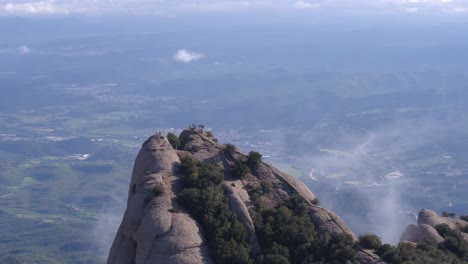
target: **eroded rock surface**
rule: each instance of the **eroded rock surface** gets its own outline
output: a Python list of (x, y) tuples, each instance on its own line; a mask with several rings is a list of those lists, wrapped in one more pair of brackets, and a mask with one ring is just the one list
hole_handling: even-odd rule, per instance
[(425, 224), (419, 224), (417, 225), (409, 225), (401, 237), (401, 241), (407, 241), (417, 243), (421, 243), (425, 242), (432, 245), (436, 247), (439, 243), (444, 241), (444, 240), (432, 226)]
[(440, 216), (436, 213), (433, 211), (426, 209), (422, 209), (418, 216), (418, 224), (425, 224), (433, 226), (440, 224), (447, 224), (449, 227), (454, 228), (468, 226), (468, 222), (463, 220), (449, 217), (444, 217)]
[(312, 220), (317, 227), (319, 233), (323, 234), (327, 233), (332, 234), (340, 234), (342, 233), (350, 235), (355, 241), (356, 239), (354, 234), (344, 222), (340, 217), (331, 211), (317, 206), (311, 206), (310, 211), (310, 216)]
[[(405, 241), (417, 243), (424, 242), (428, 243), (436, 247), (439, 243), (444, 241), (444, 237), (440, 236), (434, 227), (441, 224), (447, 224), (450, 228), (454, 229), (458, 229), (461, 227), (468, 226), (468, 222), (464, 221), (464, 220), (447, 217), (443, 217), (439, 215), (433, 211), (426, 209), (422, 209), (418, 216), (417, 225), (409, 225), (401, 237), (400, 241)], [(468, 241), (468, 234), (462, 233), (464, 239)]]
[(117, 264), (170, 263), (178, 264), (193, 263), (213, 263), (205, 245), (203, 236), (199, 227), (195, 220), (180, 207), (172, 198), (176, 196), (178, 181), (174, 173), (174, 167), (181, 161), (169, 143), (164, 137), (156, 135), (148, 139), (143, 145), (135, 161), (129, 190), (127, 208), (109, 255), (108, 263)]
[(385, 264), (385, 262), (378, 256), (369, 250), (367, 250), (363, 249), (363, 250), (358, 251), (358, 258), (360, 262), (360, 264)]
[[(228, 199), (230, 210), (235, 214), (248, 233), (254, 254), (261, 253), (252, 218), (249, 211), (255, 209), (249, 192), (256, 188), (265, 188), (265, 182), (271, 190), (260, 198), (263, 205), (272, 208), (295, 195), (302, 197), (309, 205), (309, 215), (319, 234), (327, 234), (333, 235), (346, 234), (356, 240), (355, 236), (339, 216), (328, 210), (316, 205), (316, 197), (301, 181), (267, 164), (262, 162), (255, 171), (249, 173), (240, 180), (232, 176), (230, 167), (237, 162), (247, 162), (248, 156), (237, 150), (232, 153), (224, 153), (224, 146), (217, 143), (216, 139), (200, 130), (184, 130), (180, 136), (182, 148), (176, 151), (162, 135), (153, 135), (143, 145), (135, 161), (128, 197), (127, 208), (109, 255), (108, 264), (179, 263), (213, 263), (200, 226), (187, 210), (178, 204), (176, 199), (182, 189), (178, 174), (178, 167), (181, 157), (189, 156), (197, 160), (219, 165), (225, 173), (224, 193)], [(382, 263), (379, 257), (369, 251), (361, 250), (358, 255), (362, 263)]]

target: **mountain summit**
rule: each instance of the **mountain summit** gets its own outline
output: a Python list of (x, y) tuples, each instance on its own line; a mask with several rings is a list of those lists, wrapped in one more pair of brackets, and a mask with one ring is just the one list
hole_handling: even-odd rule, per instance
[[(383, 256), (390, 254), (397, 257), (399, 253), (381, 245), (364, 246), (369, 243), (356, 243), (356, 237), (338, 215), (318, 205), (318, 199), (301, 181), (263, 162), (261, 154), (253, 151), (246, 155), (230, 144), (220, 145), (211, 133), (199, 128), (185, 129), (178, 137), (170, 133), (167, 138), (157, 133), (144, 142), (136, 158), (128, 194), (127, 208), (108, 257), (108, 264), (172, 263), (177, 264), (194, 263), (379, 263), (385, 263), (374, 253), (378, 247), (383, 248)], [(406, 240), (413, 240), (410, 236), (406, 235)]]

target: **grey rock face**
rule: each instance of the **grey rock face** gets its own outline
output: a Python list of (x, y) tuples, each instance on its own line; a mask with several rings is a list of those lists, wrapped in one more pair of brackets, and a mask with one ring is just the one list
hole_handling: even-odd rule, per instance
[(109, 255), (108, 263), (117, 264), (170, 263), (178, 264), (187, 263), (213, 263), (204, 244), (204, 238), (195, 220), (188, 214), (172, 199), (176, 194), (178, 187), (177, 177), (175, 177), (173, 168), (180, 161), (176, 153), (164, 137), (155, 135), (148, 139), (143, 145), (135, 161), (129, 192), (127, 208)]
[(453, 229), (457, 229), (456, 228), (468, 226), (468, 222), (463, 220), (449, 217), (442, 217), (438, 215), (434, 212), (430, 210), (426, 209), (423, 209), (418, 216), (418, 224), (425, 224), (433, 226), (440, 224), (446, 224)]
[[(405, 241), (418, 243), (421, 242), (426, 242), (435, 246), (444, 241), (444, 238), (440, 236), (434, 227), (441, 224), (446, 224), (453, 229), (457, 229), (468, 225), (468, 222), (458, 219), (447, 217), (442, 217), (433, 211), (426, 209), (422, 209), (418, 216), (417, 225), (409, 225), (401, 237), (400, 241)], [(464, 233), (462, 234), (464, 239), (468, 241), (468, 235)]]
[(385, 264), (385, 263), (380, 257), (368, 250), (364, 250), (366, 249), (358, 251), (358, 258), (360, 262), (360, 264)]
[(311, 206), (309, 215), (314, 223), (317, 227), (319, 233), (323, 234), (327, 233), (332, 234), (346, 234), (352, 237), (355, 242), (356, 238), (354, 234), (339, 216), (329, 210), (323, 208), (318, 206)]
[(433, 211), (426, 209), (422, 209), (418, 216), (418, 224), (424, 224), (428, 225), (433, 226), (441, 224), (446, 224), (450, 226), (451, 228), (455, 228), (455, 224), (450, 221), (447, 220), (447, 218), (439, 216), (438, 214)]
[(409, 225), (401, 237), (400, 241), (407, 241), (416, 243), (420, 243), (425, 242), (430, 244), (436, 247), (439, 243), (444, 241), (444, 240), (432, 226), (425, 224), (419, 224), (417, 225)]

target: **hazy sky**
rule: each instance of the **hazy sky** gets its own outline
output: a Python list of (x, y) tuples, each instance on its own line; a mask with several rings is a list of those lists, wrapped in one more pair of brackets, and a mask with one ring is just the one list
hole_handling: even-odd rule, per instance
[(83, 14), (87, 15), (118, 14), (129, 15), (133, 14), (171, 16), (183, 13), (218, 12), (264, 11), (268, 10), (285, 11), (318, 12), (355, 12), (378, 13), (438, 13), (445, 14), (464, 13), (468, 15), (468, 0), (229, 0), (225, 1), (213, 0), (0, 0), (0, 15), (64, 15)]

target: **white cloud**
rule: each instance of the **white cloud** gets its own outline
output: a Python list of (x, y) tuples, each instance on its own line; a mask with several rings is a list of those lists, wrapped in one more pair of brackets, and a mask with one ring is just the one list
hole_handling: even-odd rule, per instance
[(316, 8), (320, 7), (320, 4), (316, 3), (312, 3), (306, 2), (302, 0), (298, 0), (300, 1), (296, 1), (293, 5), (294, 8), (301, 9), (305, 9)]
[(175, 61), (181, 62), (187, 64), (200, 59), (204, 57), (204, 54), (193, 52), (189, 51), (185, 49), (179, 49), (175, 54), (173, 57)]
[(7, 3), (3, 6), (3, 10), (8, 13), (15, 14), (33, 14), (37, 15), (44, 14), (67, 14), (69, 10), (67, 10), (62, 7), (55, 4), (55, 0), (47, 0), (45, 1), (28, 2), (20, 3)]
[(26, 55), (24, 54), (28, 54), (30, 53), (30, 49), (26, 46), (21, 46), (17, 48), (17, 51), (21, 54)]
[(468, 0), (345, 0), (228, 0), (224, 1), (214, 0), (102, 0), (0, 0), (0, 13), (18, 15), (71, 14), (114, 14), (157, 15), (170, 16), (188, 13), (217, 12), (267, 11), (274, 11), (285, 12), (293, 10), (314, 10), (319, 9), (324, 12), (330, 11), (335, 12), (360, 11), (372, 13), (408, 12), (408, 8), (418, 8), (418, 12), (454, 12), (458, 9), (468, 8)]

